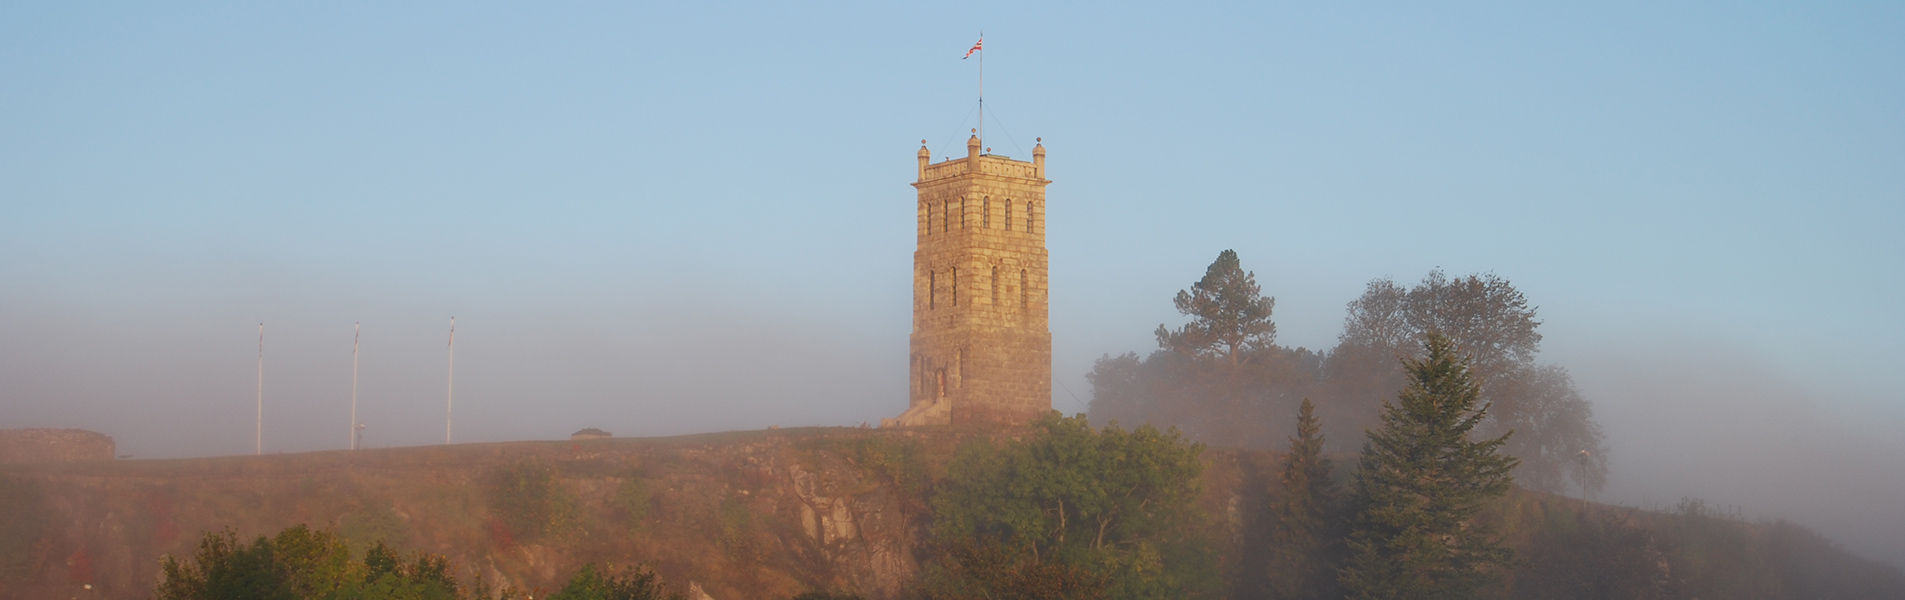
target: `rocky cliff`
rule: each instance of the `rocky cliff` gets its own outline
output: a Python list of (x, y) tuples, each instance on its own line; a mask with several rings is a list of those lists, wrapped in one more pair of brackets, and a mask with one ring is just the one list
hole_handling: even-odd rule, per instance
[[(360, 548), (380, 538), (400, 548), (447, 555), (466, 582), (480, 576), (492, 584), (551, 591), (585, 562), (651, 566), (681, 590), (693, 584), (714, 598), (782, 598), (813, 589), (850, 591), (873, 599), (893, 598), (919, 571), (918, 541), (929, 526), (925, 483), (970, 433), (826, 428), (723, 433), (671, 438), (480, 444), (239, 457), (0, 466), (0, 594), (0, 599), (66, 597), (92, 584), (100, 598), (147, 598), (162, 555), (189, 556), (203, 532), (232, 528), (243, 539), (301, 524), (336, 530)], [(1211, 469), (1213, 509), (1234, 512), (1235, 469)]]
[[(586, 563), (653, 567), (673, 588), (720, 600), (785, 598), (810, 590), (845, 591), (876, 600), (892, 599), (919, 574), (930, 524), (930, 488), (960, 444), (992, 433), (944, 428), (901, 430), (818, 428), (708, 434), (671, 438), (522, 442), (176, 460), (103, 460), (0, 465), (0, 600), (36, 598), (149, 598), (162, 555), (189, 556), (203, 533), (230, 529), (245, 539), (303, 524), (339, 532), (360, 552), (373, 541), (447, 556), (461, 581), (517, 586), (541, 598)], [(1826, 598), (1905, 597), (1905, 578), (1896, 567), (1859, 558), (1800, 526), (1744, 521), (1691, 500), (1664, 514), (1612, 507), (1517, 489), (1483, 515), (1523, 557), (1506, 576), (1500, 597), (1572, 597), (1590, 583), (1635, 597)], [(1212, 448), (1205, 452), (1200, 505), (1229, 598), (1259, 598), (1268, 557), (1265, 508), (1278, 456)]]

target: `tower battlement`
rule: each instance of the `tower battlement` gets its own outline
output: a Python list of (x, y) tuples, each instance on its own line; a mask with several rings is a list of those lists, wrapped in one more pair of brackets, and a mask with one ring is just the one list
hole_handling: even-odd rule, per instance
[(917, 207), (913, 330), (911, 340), (909, 409), (884, 425), (1026, 422), (1050, 411), (1050, 335), (1048, 321), (1048, 258), (1045, 242), (1045, 148), (1036, 145), (1031, 162), (983, 153), (976, 135), (967, 143), (967, 156), (934, 163), (924, 144), (918, 154)]
[[(980, 174), (1011, 178), (1043, 180), (1043, 165), (1025, 161), (1014, 160), (1007, 156), (983, 154), (976, 158)], [(937, 163), (923, 165), (918, 185), (936, 180), (959, 176), (973, 172), (972, 166), (976, 160), (971, 158), (949, 158)]]

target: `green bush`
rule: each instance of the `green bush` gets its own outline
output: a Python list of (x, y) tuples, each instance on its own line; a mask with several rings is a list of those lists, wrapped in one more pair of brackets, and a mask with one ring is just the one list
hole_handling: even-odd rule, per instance
[(343, 537), (353, 553), (361, 553), (367, 551), (374, 543), (381, 542), (401, 545), (409, 538), (404, 521), (389, 503), (366, 503), (362, 508), (343, 515), (340, 520), (338, 534)]
[(547, 465), (531, 462), (524, 462), (492, 469), (485, 478), (485, 493), (491, 513), (501, 520), (517, 539), (536, 539), (564, 535), (572, 528), (578, 515), (575, 499), (561, 484), (554, 470)]
[[(259, 537), (249, 544), (241, 544), (232, 530), (204, 535), (194, 556), (182, 561), (169, 556), (161, 559), (162, 578), (154, 595), (158, 600), (455, 600), (462, 598), (457, 580), (450, 575), (446, 558), (419, 552), (407, 560), (379, 542), (370, 548), (361, 562), (352, 561), (346, 541), (332, 533), (298, 526), (281, 531), (275, 538)], [(478, 590), (473, 596), (487, 598), (487, 590)]]
[(979, 443), (962, 448), (936, 489), (933, 533), (939, 560), (930, 565), (919, 590), (927, 598), (1195, 598), (1213, 594), (1216, 576), (1203, 516), (1191, 503), (1198, 497), (1202, 446), (1185, 441), (1175, 429), (1164, 433), (1148, 426), (1128, 431), (1114, 426), (1093, 430), (1083, 415), (1067, 418), (1054, 413), (1035, 422), (1031, 438), (997, 447)]
[(653, 495), (645, 480), (635, 475), (631, 475), (618, 486), (615, 498), (615, 507), (620, 511), (623, 522), (630, 531), (639, 531), (648, 515), (653, 499)]
[(739, 496), (729, 496), (721, 503), (717, 515), (717, 540), (722, 547), (734, 552), (743, 553), (750, 548), (754, 527), (753, 513), (747, 505), (744, 498)]
[(597, 569), (594, 564), (587, 564), (557, 593), (547, 600), (660, 600), (664, 599), (677, 600), (684, 597), (678, 594), (667, 594), (660, 578), (652, 571), (641, 569), (625, 575), (621, 575)]

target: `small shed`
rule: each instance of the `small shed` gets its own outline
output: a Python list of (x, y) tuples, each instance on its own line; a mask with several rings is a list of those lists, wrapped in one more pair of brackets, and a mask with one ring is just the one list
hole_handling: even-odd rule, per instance
[(611, 433), (595, 428), (586, 428), (576, 432), (571, 435), (571, 440), (607, 439), (612, 437)]

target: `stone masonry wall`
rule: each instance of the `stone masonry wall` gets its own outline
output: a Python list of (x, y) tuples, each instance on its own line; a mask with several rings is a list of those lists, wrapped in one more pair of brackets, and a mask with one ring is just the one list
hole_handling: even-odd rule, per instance
[(112, 437), (95, 432), (77, 429), (0, 429), (0, 464), (15, 464), (111, 460), (115, 458), (116, 446)]

